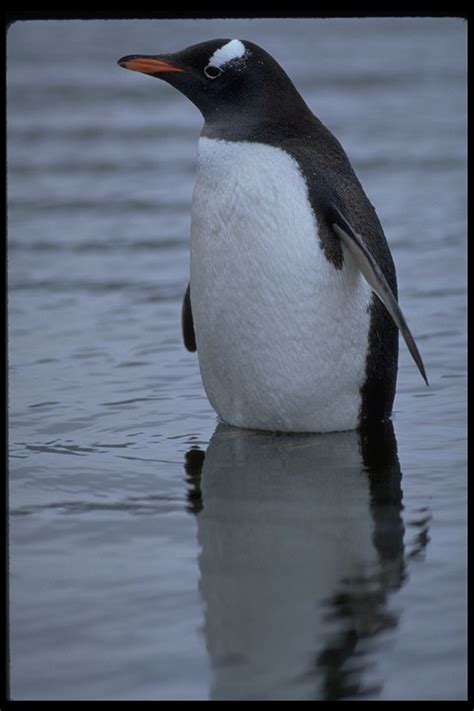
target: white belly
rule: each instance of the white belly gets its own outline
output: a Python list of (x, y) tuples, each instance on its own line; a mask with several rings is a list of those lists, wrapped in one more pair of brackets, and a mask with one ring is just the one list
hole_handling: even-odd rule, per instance
[(329, 263), (320, 248), (316, 221), (308, 201), (306, 185), (295, 160), (283, 150), (262, 144), (223, 141), (201, 138), (192, 214), (191, 275), (191, 298), (201, 374), (210, 403), (225, 422), (239, 427), (285, 431), (330, 431), (357, 428), (368, 341), (370, 289), (346, 256), (342, 271)]

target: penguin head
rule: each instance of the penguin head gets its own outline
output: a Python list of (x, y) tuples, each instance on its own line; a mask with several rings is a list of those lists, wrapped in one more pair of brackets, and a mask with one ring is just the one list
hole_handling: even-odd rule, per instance
[(119, 65), (130, 70), (144, 73), (164, 80), (179, 90), (197, 106), (207, 123), (234, 121), (240, 117), (274, 117), (286, 109), (295, 108), (295, 104), (308, 108), (287, 75), (281, 67), (265, 50), (251, 42), (237, 39), (218, 39), (197, 44), (172, 54), (146, 55), (127, 55), (118, 60)]

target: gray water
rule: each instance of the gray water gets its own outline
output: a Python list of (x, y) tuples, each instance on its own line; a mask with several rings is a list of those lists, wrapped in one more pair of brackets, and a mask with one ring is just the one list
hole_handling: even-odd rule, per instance
[[(338, 699), (461, 699), (466, 697), (466, 27), (461, 20), (332, 20), (174, 21), (57, 21), (17, 23), (9, 29), (7, 43), (8, 130), (10, 629), (10, 692), (13, 699)], [(427, 389), (402, 342), (394, 426), (363, 442), (356, 433), (298, 436), (258, 434), (219, 426), (202, 388), (197, 361), (181, 344), (180, 303), (188, 280), (190, 213), (200, 115), (186, 99), (163, 82), (118, 68), (115, 61), (124, 54), (173, 51), (204, 39), (238, 36), (260, 43), (282, 63), (317, 115), (340, 139), (381, 219), (397, 266), (401, 304), (422, 353), (431, 385)]]

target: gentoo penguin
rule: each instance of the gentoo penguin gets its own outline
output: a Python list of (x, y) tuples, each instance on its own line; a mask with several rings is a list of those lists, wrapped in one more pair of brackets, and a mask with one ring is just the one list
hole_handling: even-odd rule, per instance
[(395, 267), (379, 220), (338, 140), (313, 114), (283, 69), (267, 52), (250, 41), (219, 39), (197, 44), (173, 54), (125, 56), (118, 61), (119, 66), (163, 79), (186, 95), (202, 113), (205, 122), (199, 142), (197, 172), (192, 208), (190, 284), (183, 299), (182, 324), (185, 347), (198, 353), (201, 374), (208, 399), (224, 423), (244, 428), (271, 431), (302, 432), (342, 431), (368, 426), (390, 418), (395, 391), (398, 359), (398, 328), (426, 382), (423, 362), (398, 304)]

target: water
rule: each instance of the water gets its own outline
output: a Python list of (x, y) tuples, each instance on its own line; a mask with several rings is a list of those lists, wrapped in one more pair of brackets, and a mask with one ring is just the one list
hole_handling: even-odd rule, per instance
[[(340, 20), (170, 21), (78, 21), (17, 23), (8, 30), (8, 153), (10, 541), (10, 692), (13, 699), (314, 698), (463, 699), (466, 689), (466, 24), (459, 20)], [(248, 38), (266, 47), (286, 68), (312, 108), (341, 140), (380, 216), (397, 265), (401, 304), (423, 355), (431, 385), (427, 390), (402, 343), (394, 427), (363, 443), (355, 432), (287, 438), (220, 428), (203, 392), (196, 357), (183, 350), (180, 331), (180, 304), (188, 280), (190, 209), (200, 115), (186, 99), (162, 82), (121, 70), (114, 62), (123, 54), (169, 51), (216, 36)]]

